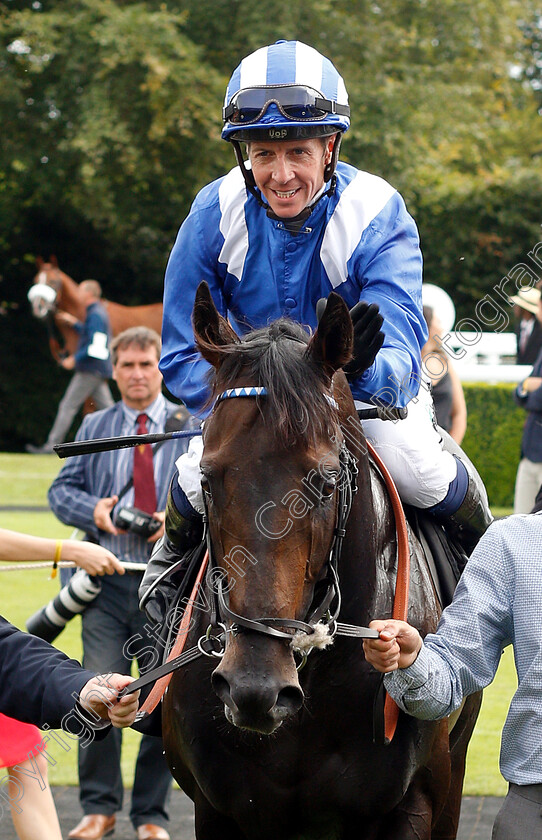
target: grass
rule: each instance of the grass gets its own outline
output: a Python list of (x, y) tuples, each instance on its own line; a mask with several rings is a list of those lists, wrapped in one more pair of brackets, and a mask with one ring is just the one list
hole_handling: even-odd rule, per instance
[[(505, 795), (507, 787), (499, 772), (498, 765), (501, 732), (510, 699), (516, 688), (516, 679), (511, 649), (506, 649), (495, 680), (485, 692), (481, 712), (469, 748), (464, 793), (468, 795)], [(22, 505), (45, 506), (48, 487), (60, 468), (60, 462), (55, 455), (35, 456), (19, 454), (0, 454), (0, 507)], [(24, 630), (25, 620), (58, 592), (58, 582), (49, 580), (49, 570), (42, 569), (1, 572), (2, 600), (2, 614)], [(58, 522), (50, 512), (22, 512), (0, 509), (0, 526), (31, 534), (52, 537), (69, 537), (73, 530)], [(76, 749), (66, 753), (53, 744), (49, 754), (57, 763), (49, 769), (52, 785), (77, 785)], [(122, 768), (125, 785), (130, 788), (133, 780), (133, 773), (140, 735), (127, 729), (123, 734)], [(77, 616), (56, 640), (56, 646), (75, 659), (81, 659), (80, 620)], [(507, 515), (512, 511), (505, 509), (493, 510), (496, 516)]]

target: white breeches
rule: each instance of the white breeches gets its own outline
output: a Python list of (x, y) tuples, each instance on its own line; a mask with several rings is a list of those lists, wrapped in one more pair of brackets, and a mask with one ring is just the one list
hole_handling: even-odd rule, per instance
[[(374, 419), (362, 421), (365, 436), (379, 455), (392, 476), (402, 501), (417, 508), (428, 508), (442, 501), (457, 473), (456, 461), (452, 454), (443, 449), (441, 437), (433, 424), (433, 401), (429, 389), (422, 386), (417, 396), (407, 404), (408, 412), (406, 419), (395, 421)], [(370, 405), (356, 401), (356, 409), (370, 408)]]
[[(457, 472), (455, 457), (443, 450), (441, 438), (433, 424), (433, 406), (431, 394), (428, 389), (421, 387), (418, 396), (408, 404), (408, 414), (405, 419), (396, 421), (374, 419), (361, 421), (365, 434), (388, 469), (404, 502), (420, 508), (428, 508), (443, 500)], [(179, 457), (176, 463), (179, 471), (179, 483), (192, 506), (200, 513), (204, 512), (199, 465), (203, 449), (202, 437), (198, 436), (191, 439), (187, 452)], [(370, 408), (374, 406), (356, 401), (356, 408)]]

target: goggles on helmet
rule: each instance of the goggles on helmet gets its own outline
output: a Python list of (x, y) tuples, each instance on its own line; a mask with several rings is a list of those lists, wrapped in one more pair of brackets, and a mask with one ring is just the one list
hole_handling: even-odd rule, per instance
[(337, 114), (349, 117), (350, 111), (349, 106), (339, 104), (332, 100), (325, 99), (319, 91), (304, 85), (279, 85), (277, 86), (262, 86), (241, 89), (234, 94), (229, 103), (223, 110), (223, 119), (233, 125), (245, 126), (255, 123), (263, 116), (271, 103), (275, 104), (283, 116), (288, 120), (305, 122), (321, 120), (329, 114)]

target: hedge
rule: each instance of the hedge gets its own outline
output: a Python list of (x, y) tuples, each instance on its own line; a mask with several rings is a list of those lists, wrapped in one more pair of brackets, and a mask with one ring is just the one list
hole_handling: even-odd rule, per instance
[(479, 471), (486, 485), (491, 506), (512, 507), (516, 472), (520, 457), (521, 436), (526, 412), (515, 404), (512, 397), (514, 386), (510, 384), (491, 385), (480, 383), (463, 383), (468, 414), (467, 430), (462, 446)]

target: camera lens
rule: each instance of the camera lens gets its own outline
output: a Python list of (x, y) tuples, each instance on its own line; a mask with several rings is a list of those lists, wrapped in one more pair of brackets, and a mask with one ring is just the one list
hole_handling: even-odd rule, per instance
[(78, 569), (72, 577), (67, 585), (63, 587), (54, 599), (27, 620), (26, 625), (28, 632), (45, 640), (51, 642), (58, 636), (70, 619), (84, 611), (88, 604), (94, 600), (101, 590), (101, 583), (90, 576), (82, 569)]

